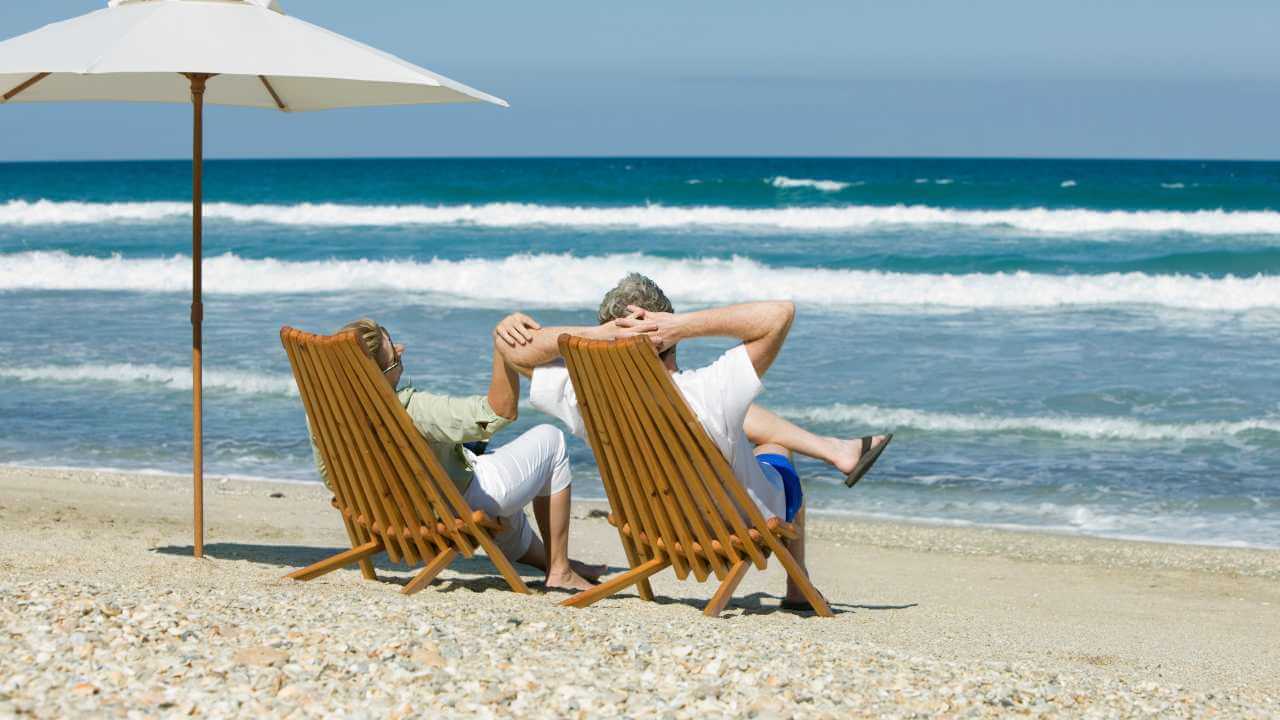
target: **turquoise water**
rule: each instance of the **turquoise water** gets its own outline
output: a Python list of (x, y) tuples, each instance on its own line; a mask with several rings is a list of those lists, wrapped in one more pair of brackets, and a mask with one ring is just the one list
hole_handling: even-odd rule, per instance
[[(410, 347), (405, 364), (417, 384), (445, 392), (482, 392), (487, 378), (488, 329), (510, 308), (527, 310), (545, 323), (589, 323), (600, 294), (630, 269), (652, 274), (682, 309), (772, 296), (796, 299), (801, 311), (787, 347), (767, 379), (763, 403), (820, 432), (853, 435), (893, 429), (899, 435), (872, 475), (851, 492), (817, 462), (801, 462), (811, 505), (823, 511), (1205, 543), (1280, 546), (1280, 359), (1280, 163), (841, 159), (536, 159), (478, 160), (213, 161), (206, 172), (206, 466), (209, 474), (314, 480), (300, 407), (276, 333), (283, 323), (324, 332), (362, 314), (377, 317)], [(182, 162), (0, 164), (0, 396), (0, 463), (185, 471), (190, 463), (189, 280), (189, 164)], [(601, 495), (590, 451), (575, 440), (572, 449), (580, 495)], [(685, 366), (707, 361), (726, 344), (701, 341), (681, 350)], [(518, 427), (545, 420), (529, 408)]]

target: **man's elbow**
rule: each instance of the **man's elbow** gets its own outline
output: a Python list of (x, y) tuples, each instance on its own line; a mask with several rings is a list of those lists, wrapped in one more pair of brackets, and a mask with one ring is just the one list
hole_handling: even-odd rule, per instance
[(508, 346), (503, 343), (496, 348), (506, 364), (520, 374), (528, 375), (530, 368), (535, 367), (541, 364), (538, 351), (532, 343), (522, 346)]
[(781, 300), (769, 302), (772, 324), (780, 328), (789, 328), (794, 320), (796, 313), (796, 307), (794, 302), (789, 300)]

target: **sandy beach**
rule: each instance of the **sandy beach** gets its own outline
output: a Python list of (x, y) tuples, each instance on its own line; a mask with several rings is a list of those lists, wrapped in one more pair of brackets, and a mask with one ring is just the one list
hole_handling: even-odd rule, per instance
[[(653, 719), (1280, 718), (1280, 136), (1269, 119), (1280, 115), (1280, 2), (1161, 3), (1095, 3), (817, 2), (779, 8), (732, 3), (375, 3), (284, 0), (0, 2), (0, 294), (0, 464), (0, 720), (99, 718)], [(790, 537), (800, 507), (808, 543), (767, 562), (749, 535)], [(730, 533), (719, 520), (754, 503), (766, 518)], [(546, 552), (526, 551), (534, 505)], [(495, 554), (469, 556), (468, 527)]]
[[(537, 572), (521, 566), (537, 595), (510, 594), (484, 558), (458, 562), (428, 589), (411, 597), (399, 593), (408, 571), (380, 563), (381, 582), (364, 582), (353, 568), (306, 584), (282, 579), (286, 572), (326, 556), (346, 540), (320, 486), (210, 479), (207, 560), (191, 559), (188, 478), (7, 467), (0, 475), (0, 717), (94, 715), (533, 717), (705, 717), (992, 716), (1010, 713), (1096, 717), (1222, 715), (1264, 717), (1280, 713), (1280, 552), (1115, 541), (992, 530), (829, 519), (811, 521), (810, 569), (839, 614), (830, 620), (777, 611), (781, 572), (750, 573), (722, 619), (704, 619), (698, 609), (714, 588), (659, 575), (653, 584), (661, 602), (645, 603), (629, 592), (581, 611), (556, 606), (564, 595), (540, 593)], [(579, 502), (571, 542), (577, 557), (622, 567), (622, 551), (598, 504)]]

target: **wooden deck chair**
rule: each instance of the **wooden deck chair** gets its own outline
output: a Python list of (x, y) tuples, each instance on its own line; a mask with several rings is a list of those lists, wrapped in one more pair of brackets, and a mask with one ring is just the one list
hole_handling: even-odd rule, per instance
[(318, 449), (328, 470), (335, 508), (340, 511), (352, 548), (288, 575), (292, 579), (309, 580), (357, 562), (365, 579), (377, 579), (370, 558), (384, 550), (393, 562), (425, 566), (402, 590), (407, 595), (422, 589), (460, 554), (471, 558), (476, 544), (481, 546), (515, 593), (530, 592), (513, 566), (489, 534), (502, 528), (499, 520), (472, 510), (443, 469), (374, 362), (359, 343), (353, 330), (335, 336), (320, 336), (284, 326), (281, 335)]
[(713, 574), (721, 584), (703, 611), (706, 616), (718, 617), (752, 563), (763, 571), (769, 555), (775, 555), (820, 616), (832, 616), (832, 611), (780, 539), (796, 537), (795, 526), (776, 517), (766, 521), (733, 473), (730, 465), (695, 417), (646, 338), (609, 342), (562, 335), (559, 340), (611, 509), (609, 520), (618, 530), (631, 570), (566, 600), (563, 604), (582, 608), (636, 583), (642, 599), (653, 600), (649, 577), (671, 565), (681, 581), (691, 574), (701, 583)]

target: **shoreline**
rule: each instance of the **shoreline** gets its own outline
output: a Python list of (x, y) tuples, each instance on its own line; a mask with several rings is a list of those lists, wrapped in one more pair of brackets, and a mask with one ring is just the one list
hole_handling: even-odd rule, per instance
[[(1161, 537), (1146, 537), (1134, 535), (1106, 535), (1083, 531), (1074, 531), (1063, 526), (1041, 527), (1011, 523), (985, 523), (960, 519), (898, 516), (841, 509), (812, 508), (807, 510), (810, 519), (838, 523), (863, 523), (936, 529), (949, 528), (978, 531), (990, 531), (1051, 537), (1074, 538), (1141, 544), (1182, 546), (1210, 550), (1216, 549), (1273, 552), (1280, 551), (1280, 545), (1270, 546), (1250, 544), (1243, 542), (1217, 543)], [(190, 475), (157, 468), (132, 469), (112, 467), (8, 464), (0, 462), (0, 473), (10, 470), (85, 473), (96, 475), (132, 475), (161, 477), (176, 481), (188, 480)], [(205, 485), (223, 480), (256, 484), (274, 484), (322, 487), (320, 481), (246, 475), (205, 473)], [(578, 504), (592, 504), (607, 508), (608, 504), (606, 497), (586, 496), (575, 496), (574, 501)]]
[[(511, 594), (483, 557), (457, 562), (432, 585), (412, 597), (398, 593), (410, 572), (380, 559), (376, 583), (346, 569), (305, 584), (281, 576), (347, 545), (345, 533), (320, 484), (206, 479), (206, 560), (191, 559), (190, 479), (179, 476), (0, 467), (0, 635), (0, 717), (25, 712), (48, 716), (129, 710), (227, 715), (306, 713), (461, 716), (480, 714), (544, 717), (598, 713), (686, 717), (752, 714), (781, 717), (926, 714), (998, 716), (1014, 712), (1084, 715), (1264, 716), (1280, 710), (1280, 551), (1171, 545), (983, 529), (813, 518), (807, 565), (838, 614), (826, 620), (777, 610), (783, 576), (775, 565), (749, 573), (721, 620), (705, 619), (699, 611), (715, 584), (677, 581), (670, 572), (654, 576), (655, 604), (625, 592), (581, 611), (557, 606), (563, 595), (539, 593), (539, 574), (517, 565), (535, 595)], [(625, 564), (616, 533), (601, 517), (602, 503), (576, 504), (570, 544), (575, 556), (620, 570)]]

